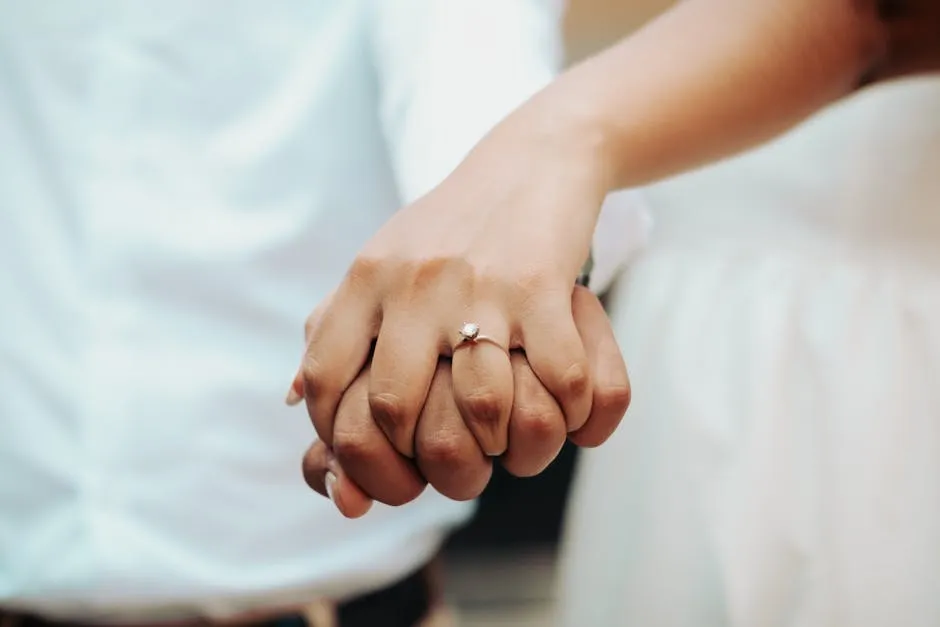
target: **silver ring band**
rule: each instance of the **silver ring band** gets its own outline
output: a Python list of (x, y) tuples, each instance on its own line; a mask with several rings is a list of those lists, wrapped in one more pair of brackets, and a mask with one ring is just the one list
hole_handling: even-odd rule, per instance
[(465, 322), (458, 332), (458, 340), (455, 349), (467, 345), (476, 344), (482, 342), (489, 342), (495, 345), (500, 346), (494, 339), (480, 333), (480, 327), (477, 323), (471, 322)]

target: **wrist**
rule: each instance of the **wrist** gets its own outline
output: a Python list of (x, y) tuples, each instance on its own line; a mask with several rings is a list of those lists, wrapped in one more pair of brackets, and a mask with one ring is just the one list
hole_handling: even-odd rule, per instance
[(522, 217), (520, 224), (539, 224), (540, 239), (550, 241), (567, 268), (569, 261), (579, 269), (586, 258), (604, 199), (613, 186), (606, 137), (587, 110), (579, 109), (576, 100), (556, 97), (553, 88), (549, 87), (508, 116), (477, 145), (443, 185), (464, 196), (479, 193), (491, 204), (495, 201)]
[(511, 114), (492, 130), (471, 153), (458, 171), (475, 172), (485, 169), (491, 177), (501, 178), (507, 176), (515, 181), (509, 187), (517, 185), (528, 187), (533, 183), (549, 198), (537, 204), (544, 220), (549, 212), (568, 225), (589, 223), (592, 232), (605, 197), (615, 188), (612, 161), (606, 136), (589, 112), (579, 109), (568, 98), (556, 99), (550, 87), (536, 96)]
[(589, 104), (570, 96), (569, 88), (559, 83), (540, 94), (525, 107), (517, 112), (523, 119), (521, 124), (539, 158), (555, 160), (567, 171), (583, 178), (599, 200), (616, 189), (615, 162), (610, 138), (611, 134), (603, 125), (601, 116), (592, 111)]

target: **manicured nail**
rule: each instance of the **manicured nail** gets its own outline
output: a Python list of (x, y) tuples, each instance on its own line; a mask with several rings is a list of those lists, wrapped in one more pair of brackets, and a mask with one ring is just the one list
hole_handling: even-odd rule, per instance
[(300, 403), (303, 397), (296, 393), (296, 392), (292, 387), (286, 396), (285, 403), (289, 406), (295, 406)]
[(291, 386), (287, 395), (285, 401), (288, 406), (294, 406), (298, 404), (303, 400), (302, 387), (300, 380), (295, 378), (291, 385)]
[(501, 457), (506, 453), (507, 449), (504, 447), (501, 449), (495, 446), (487, 446), (483, 448), (484, 454), (491, 459), (495, 460)]
[(334, 497), (335, 486), (337, 479), (336, 475), (332, 472), (328, 471), (325, 476), (325, 486), (329, 499), (336, 504)]
[(493, 458), (497, 458), (505, 454), (508, 448), (507, 442), (503, 442), (503, 446), (499, 446), (499, 437), (495, 434), (488, 431), (485, 436), (478, 439), (481, 448), (486, 456)]
[(327, 449), (326, 457), (326, 461), (327, 469), (333, 473), (334, 475), (338, 474), (340, 469), (339, 464), (331, 449)]

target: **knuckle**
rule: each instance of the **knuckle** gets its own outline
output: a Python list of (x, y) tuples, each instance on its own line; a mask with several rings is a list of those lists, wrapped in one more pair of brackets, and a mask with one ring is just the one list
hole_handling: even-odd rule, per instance
[[(419, 290), (425, 289), (429, 286), (434, 285), (442, 281), (447, 275), (455, 273), (455, 264), (452, 260), (444, 257), (430, 257), (414, 263), (410, 273), (411, 284), (414, 289)], [(459, 277), (459, 272), (456, 273)]]
[(379, 392), (369, 395), (369, 401), (370, 409), (375, 420), (391, 428), (398, 428), (408, 426), (410, 413), (407, 404), (401, 396), (390, 392)]
[(495, 425), (499, 423), (505, 411), (507, 403), (503, 397), (491, 389), (479, 389), (467, 395), (463, 398), (463, 403), (467, 412), (475, 421), (489, 425)]
[(536, 294), (543, 293), (550, 284), (549, 278), (543, 270), (527, 268), (517, 273), (513, 278), (513, 286), (518, 289), (520, 293), (531, 294)]
[(565, 421), (558, 410), (546, 404), (515, 408), (512, 419), (520, 433), (528, 440), (538, 443), (545, 443), (550, 442), (560, 437), (564, 439), (566, 432)]
[(360, 255), (355, 258), (350, 266), (346, 277), (348, 282), (354, 285), (372, 284), (380, 273), (384, 264), (380, 258), (376, 258), (364, 255)]
[(379, 256), (358, 255), (347, 272), (346, 283), (353, 288), (368, 286), (378, 282), (381, 277), (387, 277), (394, 272), (398, 287), (410, 292), (419, 292), (445, 281), (449, 283), (456, 278), (465, 277), (469, 266), (464, 259), (445, 256), (431, 256), (415, 258), (391, 258)]
[(630, 383), (626, 382), (622, 384), (609, 385), (596, 389), (594, 397), (594, 405), (595, 411), (601, 411), (622, 416), (629, 407), (632, 397), (632, 392)]
[(568, 434), (568, 438), (577, 446), (584, 448), (591, 448), (602, 445), (614, 432), (628, 409), (631, 399), (631, 389), (629, 381), (620, 384), (606, 385), (596, 390), (593, 404), (591, 420), (582, 428), (575, 432)]
[(456, 434), (445, 432), (441, 432), (423, 439), (419, 444), (419, 455), (423, 464), (448, 467), (460, 466), (466, 455), (466, 449), (465, 442)]
[(561, 392), (566, 398), (578, 398), (588, 393), (592, 385), (590, 373), (586, 364), (582, 362), (577, 362), (570, 365), (563, 375), (560, 382)]
[(381, 434), (378, 438), (375, 433), (349, 429), (335, 432), (333, 436), (333, 451), (340, 463), (360, 464), (370, 462), (378, 458), (382, 451)]
[(301, 370), (302, 377), (304, 382), (305, 389), (308, 396), (316, 396), (328, 392), (331, 387), (331, 378), (327, 370), (319, 360), (314, 356), (307, 352), (304, 358)]

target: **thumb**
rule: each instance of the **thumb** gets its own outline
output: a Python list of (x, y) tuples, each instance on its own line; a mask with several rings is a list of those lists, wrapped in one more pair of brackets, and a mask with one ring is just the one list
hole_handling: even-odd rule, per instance
[(303, 475), (306, 482), (313, 490), (330, 499), (343, 516), (349, 518), (358, 518), (365, 515), (371, 508), (373, 500), (360, 489), (345, 473), (329, 449), (323, 442), (318, 440), (313, 443), (305, 455), (303, 461)]

